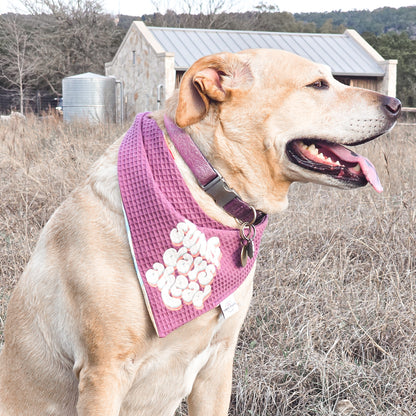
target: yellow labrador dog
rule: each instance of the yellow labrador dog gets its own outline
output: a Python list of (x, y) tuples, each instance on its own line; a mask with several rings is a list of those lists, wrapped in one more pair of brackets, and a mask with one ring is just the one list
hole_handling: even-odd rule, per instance
[[(32, 257), (16, 287), (9, 305), (5, 333), (5, 342), (0, 361), (0, 416), (140, 416), (173, 415), (183, 398), (188, 397), (189, 414), (196, 416), (218, 416), (227, 414), (230, 399), (233, 357), (239, 331), (248, 309), (252, 293), (254, 267), (234, 295), (239, 311), (226, 319), (217, 307), (162, 337), (158, 337), (151, 322), (138, 281), (128, 242), (117, 176), (117, 157), (120, 139), (94, 165), (84, 184), (75, 190), (55, 213), (42, 232)], [(274, 213), (287, 207), (287, 191), (293, 181), (312, 182), (348, 189), (362, 186), (369, 182), (378, 191), (382, 190), (374, 169), (367, 160), (346, 149), (343, 145), (354, 145), (374, 139), (392, 129), (402, 106), (397, 99), (366, 90), (346, 86), (333, 79), (329, 68), (286, 52), (274, 50), (247, 50), (236, 54), (223, 53), (199, 59), (184, 75), (179, 91), (167, 103), (166, 110), (150, 114), (165, 133), (166, 143), (193, 197), (209, 217), (228, 227), (240, 228), (240, 224), (220, 207), (199, 185), (166, 133), (164, 119), (165, 113), (190, 135), (203, 154), (247, 204), (264, 213)]]

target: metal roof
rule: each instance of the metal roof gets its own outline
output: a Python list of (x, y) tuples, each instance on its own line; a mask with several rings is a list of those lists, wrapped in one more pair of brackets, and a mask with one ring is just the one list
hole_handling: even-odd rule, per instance
[(198, 59), (206, 55), (225, 51), (234, 52), (251, 48), (267, 48), (280, 49), (295, 53), (313, 61), (329, 65), (334, 75), (345, 76), (366, 76), (377, 77), (384, 76), (384, 71), (364, 48), (348, 34), (316, 34), (294, 33), (266, 32), (196, 29), (147, 27), (166, 52), (174, 53), (176, 69), (186, 70)]

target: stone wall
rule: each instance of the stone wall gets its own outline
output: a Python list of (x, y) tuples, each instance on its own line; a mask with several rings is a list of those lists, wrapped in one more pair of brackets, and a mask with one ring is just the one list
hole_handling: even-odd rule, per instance
[[(147, 28), (142, 22), (133, 22), (120, 47), (112, 61), (106, 64), (105, 71), (107, 76), (115, 76), (117, 80), (121, 81), (123, 86), (123, 104), (125, 119), (130, 120), (139, 112), (156, 110), (159, 105), (163, 105), (166, 97), (168, 97), (173, 93), (175, 80), (174, 55), (164, 51)], [(158, 96), (161, 101), (158, 103)]]

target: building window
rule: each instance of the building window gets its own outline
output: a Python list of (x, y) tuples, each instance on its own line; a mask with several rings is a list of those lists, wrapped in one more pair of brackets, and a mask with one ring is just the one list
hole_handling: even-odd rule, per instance
[(343, 84), (348, 86), (351, 85), (351, 78), (347, 77), (334, 76), (334, 78)]
[(185, 71), (176, 70), (178, 71), (176, 71), (175, 88), (179, 88), (180, 82), (182, 78), (185, 73)]
[(136, 65), (136, 52), (134, 49), (132, 52), (132, 61), (133, 65)]

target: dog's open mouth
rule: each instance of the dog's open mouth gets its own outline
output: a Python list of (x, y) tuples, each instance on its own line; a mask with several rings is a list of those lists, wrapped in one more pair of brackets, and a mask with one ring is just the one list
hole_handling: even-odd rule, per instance
[(321, 140), (301, 139), (291, 141), (287, 145), (286, 152), (289, 160), (303, 168), (324, 174), (329, 175), (354, 187), (364, 186), (369, 182), (377, 192), (382, 192), (383, 189), (373, 164), (366, 158), (352, 151), (341, 145)]

